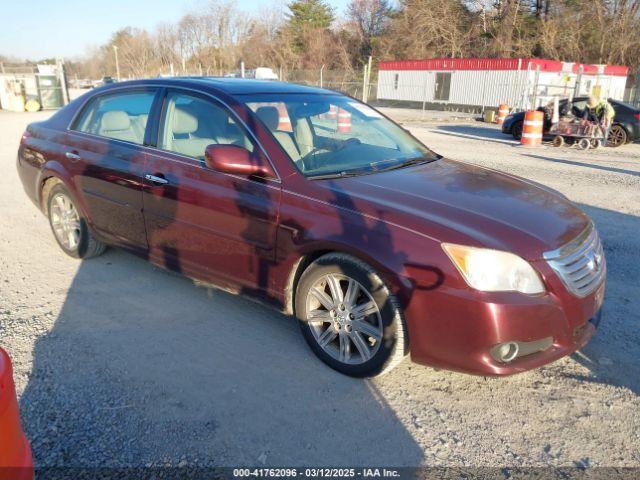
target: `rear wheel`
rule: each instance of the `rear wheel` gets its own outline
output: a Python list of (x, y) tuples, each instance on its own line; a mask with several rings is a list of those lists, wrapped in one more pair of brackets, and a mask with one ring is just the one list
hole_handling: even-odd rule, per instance
[(625, 129), (620, 125), (613, 125), (610, 130), (608, 137), (607, 145), (611, 147), (618, 147), (623, 145), (627, 143), (628, 139), (628, 135)]
[(302, 276), (296, 290), (295, 303), (296, 312), (303, 335), (314, 353), (325, 363), (339, 372), (356, 377), (372, 377), (388, 372), (404, 358), (408, 350), (404, 322), (399, 305), (378, 274), (368, 265), (350, 256), (342, 254), (327, 254), (312, 263)]
[(591, 144), (590, 140), (586, 138), (582, 138), (578, 143), (578, 147), (583, 150), (586, 150), (590, 148)]
[(559, 135), (558, 135), (554, 137), (553, 142), (553, 146), (556, 147), (562, 147), (565, 143), (565, 141), (563, 137)]
[(50, 224), (55, 238), (62, 250), (70, 256), (85, 259), (100, 255), (104, 252), (106, 246), (91, 235), (85, 221), (80, 214), (69, 192), (63, 184), (59, 183), (52, 188), (49, 194), (47, 210)]

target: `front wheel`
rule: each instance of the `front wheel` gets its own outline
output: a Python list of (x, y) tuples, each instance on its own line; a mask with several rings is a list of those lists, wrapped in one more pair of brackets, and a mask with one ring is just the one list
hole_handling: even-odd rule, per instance
[(304, 338), (316, 355), (329, 366), (344, 374), (355, 377), (372, 377), (388, 372), (404, 358), (408, 350), (406, 332), (403, 318), (399, 305), (378, 274), (364, 262), (344, 254), (327, 254), (312, 263), (303, 274), (296, 289), (295, 300), (296, 312)]
[(48, 202), (48, 217), (55, 239), (63, 251), (71, 257), (85, 259), (100, 255), (107, 247), (92, 236), (85, 221), (80, 214), (68, 190), (62, 183), (58, 183), (50, 191)]

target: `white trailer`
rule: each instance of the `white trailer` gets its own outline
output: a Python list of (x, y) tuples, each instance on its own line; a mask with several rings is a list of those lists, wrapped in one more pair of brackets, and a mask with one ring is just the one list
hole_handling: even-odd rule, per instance
[(444, 108), (479, 109), (506, 104), (512, 108), (523, 109), (533, 108), (551, 101), (555, 97), (579, 96), (594, 93), (620, 100), (624, 98), (628, 67), (621, 66), (581, 64), (542, 59), (472, 58), (439, 58), (435, 59), (387, 61), (379, 63), (377, 99), (383, 103), (405, 103), (439, 105)]

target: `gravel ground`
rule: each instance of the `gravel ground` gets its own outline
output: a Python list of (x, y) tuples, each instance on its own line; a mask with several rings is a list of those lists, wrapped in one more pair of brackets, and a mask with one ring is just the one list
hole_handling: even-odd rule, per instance
[(603, 237), (610, 271), (603, 324), (592, 342), (581, 352), (538, 370), (507, 378), (489, 379), (435, 370), (406, 362), (381, 380), (361, 381), (343, 377), (322, 365), (307, 348), (293, 320), (242, 298), (196, 286), (189, 280), (157, 268), (123, 251), (112, 249), (98, 259), (82, 262), (66, 257), (56, 246), (46, 220), (24, 195), (14, 167), (18, 139), (26, 124), (47, 115), (0, 112), (0, 219), (0, 344), (13, 358), (23, 420), (38, 466), (257, 465), (532, 466), (549, 467), (640, 466), (640, 318), (639, 313), (640, 145), (590, 152), (544, 147), (529, 150), (517, 146), (494, 128), (476, 124), (411, 124), (414, 133), (442, 155), (519, 174), (562, 191), (593, 217)]

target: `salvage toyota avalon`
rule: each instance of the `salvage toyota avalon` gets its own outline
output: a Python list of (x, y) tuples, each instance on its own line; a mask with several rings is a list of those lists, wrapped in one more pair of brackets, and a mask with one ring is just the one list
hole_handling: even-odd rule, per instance
[(135, 81), (107, 85), (85, 94), (45, 121), (31, 124), (21, 139), (17, 166), (27, 194), (49, 219), (55, 239), (66, 254), (84, 259), (101, 254), (108, 245), (124, 248), (189, 277), (269, 301), (297, 318), (304, 337), (320, 360), (344, 374), (365, 378), (387, 372), (409, 354), (416, 363), (482, 375), (507, 375), (541, 366), (579, 349), (590, 339), (598, 325), (605, 287), (606, 265), (598, 233), (589, 218), (560, 193), (511, 175), (442, 158), (370, 106), (331, 91), (276, 82), (200, 77)]

